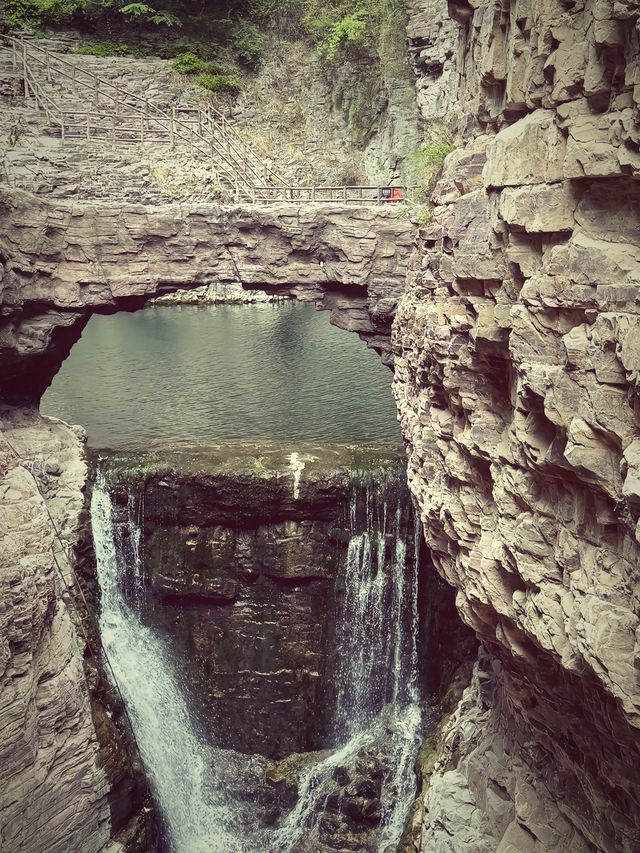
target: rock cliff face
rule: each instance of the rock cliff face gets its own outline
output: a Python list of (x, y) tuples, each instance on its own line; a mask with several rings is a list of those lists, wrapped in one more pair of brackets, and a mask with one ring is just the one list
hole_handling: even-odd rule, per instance
[[(0, 421), (0, 527), (2, 531), (0, 605), (0, 849), (8, 851), (115, 851), (153, 847), (148, 820), (138, 816), (146, 795), (146, 786), (131, 768), (121, 734), (100, 698), (90, 699), (83, 664), (84, 651), (79, 630), (72, 617), (74, 607), (66, 595), (61, 573), (71, 573), (66, 554), (76, 545), (86, 469), (78, 436), (67, 426), (52, 419), (43, 420), (35, 413), (3, 409)], [(94, 667), (91, 681), (95, 688), (100, 684)], [(62, 538), (54, 539), (53, 522)]]
[[(465, 621), (475, 629), (488, 654), (447, 733), (448, 751), (426, 794), (424, 823), (412, 842), (416, 850), (449, 850), (453, 835), (457, 850), (637, 850), (639, 845), (639, 661), (638, 412), (640, 237), (639, 133), (640, 75), (637, 2), (451, 1), (448, 8), (459, 27), (456, 54), (459, 111), (456, 120), (464, 145), (450, 156), (436, 191), (434, 224), (420, 232), (413, 270), (394, 325), (395, 392), (409, 449), (409, 477), (438, 569), (457, 590), (457, 605)], [(433, 50), (442, 31), (434, 27), (429, 44)]]
[(405, 280), (414, 227), (396, 209), (340, 207), (325, 205), (222, 208), (218, 205), (189, 206), (171, 205), (150, 208), (103, 203), (49, 204), (23, 192), (0, 192), (0, 219), (3, 236), (0, 240), (0, 297), (4, 306), (0, 329), (0, 357), (3, 363), (0, 396), (37, 402), (92, 313), (140, 307), (148, 297), (180, 288), (233, 283), (312, 301), (331, 311), (334, 324), (355, 331), (389, 359), (391, 321)]
[(274, 40), (266, 52), (265, 61), (258, 73), (245, 81), (246, 88), (233, 109), (233, 117), (258, 150), (268, 151), (275, 161), (278, 172), (293, 183), (313, 183), (325, 185), (411, 183), (412, 156), (422, 141), (422, 120), (413, 95), (413, 81), (409, 64), (402, 55), (402, 35), (399, 31), (386, 46), (381, 63), (364, 56), (343, 54), (331, 62), (321, 59), (317, 50), (304, 43)]
[[(425, 851), (634, 851), (639, 848), (638, 617), (640, 474), (637, 413), (640, 235), (639, 146), (640, 57), (637, 0), (450, 0), (448, 22), (440, 4), (426, 0), (415, 5), (409, 32), (425, 118), (451, 121), (463, 145), (449, 157), (435, 196), (434, 224), (422, 230), (394, 328), (395, 391), (409, 452), (409, 478), (438, 569), (456, 589), (458, 608), (485, 646), (472, 683), (443, 732), (444, 750), (429, 781), (406, 848)], [(168, 208), (155, 219), (142, 207), (120, 208), (46, 204), (15, 192), (3, 198), (3, 260), (2, 392), (36, 401), (92, 311), (138, 306), (151, 294), (220, 279), (311, 295), (383, 351), (407, 259), (410, 229), (387, 212), (354, 212), (278, 209), (255, 211)], [(111, 833), (87, 707), (68, 617), (53, 593), (52, 566), (41, 545), (51, 533), (26, 468), (6, 462), (5, 508), (16, 494), (32, 568), (25, 577), (16, 538), (6, 601), (24, 618), (24, 600), (15, 589), (31, 588), (28, 632), (21, 618), (8, 620), (17, 640), (5, 649), (4, 697), (13, 697), (14, 673), (27, 664), (22, 702), (38, 729), (25, 748), (17, 734), (7, 742), (12, 785), (34, 791), (34, 779), (65, 778), (66, 767), (83, 774), (91, 791), (103, 793), (83, 806), (83, 837), (102, 850)], [(38, 825), (18, 814), (18, 794), (6, 798), (5, 838), (19, 846)], [(65, 688), (40, 708), (36, 693), (64, 670)], [(62, 849), (55, 823), (44, 849)], [(65, 712), (48, 719), (60, 701)], [(57, 814), (53, 794), (45, 807)]]

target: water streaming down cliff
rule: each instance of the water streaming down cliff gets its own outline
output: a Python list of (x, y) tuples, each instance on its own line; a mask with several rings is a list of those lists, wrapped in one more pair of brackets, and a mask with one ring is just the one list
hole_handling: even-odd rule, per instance
[[(168, 639), (144, 623), (150, 603), (150, 578), (145, 576), (144, 518), (140, 490), (113, 492), (113, 506), (107, 476), (99, 471), (92, 495), (92, 523), (101, 595), (101, 627), (103, 639), (126, 703), (163, 821), (174, 853), (277, 851), (303, 853), (316, 843), (329, 796), (336, 791), (336, 775), (364, 761), (372, 770), (375, 806), (366, 824), (362, 850), (385, 850), (399, 840), (415, 787), (412, 766), (417, 750), (421, 718), (418, 678), (418, 571), (420, 538), (401, 468), (359, 475), (354, 481), (350, 506), (339, 527), (346, 532), (341, 571), (336, 581), (333, 640), (328, 669), (336, 674), (326, 688), (331, 724), (325, 743), (333, 752), (303, 773), (298, 782), (299, 799), (278, 830), (261, 828), (262, 818), (254, 794), (264, 782), (264, 764), (259, 781), (252, 756), (219, 749), (198, 730), (188, 684), (175, 676), (176, 651)], [(338, 831), (356, 832), (349, 824)]]
[(343, 593), (336, 618), (338, 661), (332, 735), (335, 752), (306, 771), (299, 780), (299, 801), (277, 832), (273, 850), (304, 851), (313, 849), (313, 838), (326, 801), (335, 786), (333, 782), (338, 768), (353, 761), (365, 749), (372, 748), (381, 755), (385, 769), (381, 795), (380, 824), (377, 846), (380, 851), (396, 844), (400, 837), (415, 788), (412, 766), (417, 752), (422, 718), (418, 681), (418, 577), (420, 533), (406, 489), (395, 481), (382, 482), (373, 480), (364, 491), (354, 488), (350, 510), (351, 536), (348, 546)]
[(136, 522), (134, 501), (129, 501), (127, 546), (115, 530), (111, 500), (104, 475), (99, 472), (92, 492), (91, 519), (101, 597), (100, 630), (118, 685), (122, 693), (153, 791), (163, 819), (169, 849), (175, 853), (245, 853), (247, 834), (241, 816), (216, 785), (216, 774), (211, 766), (212, 752), (200, 736), (190, 716), (183, 692), (172, 669), (170, 650), (156, 633), (141, 623), (136, 606), (142, 592), (143, 577), (140, 549), (140, 529)]

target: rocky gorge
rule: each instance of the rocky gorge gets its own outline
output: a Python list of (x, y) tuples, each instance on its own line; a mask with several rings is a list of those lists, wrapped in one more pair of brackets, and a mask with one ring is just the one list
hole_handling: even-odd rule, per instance
[(435, 194), (434, 224), (421, 231), (414, 267), (394, 325), (395, 391), (409, 448), (409, 481), (421, 510), (428, 542), (440, 571), (457, 589), (457, 606), (488, 652), (445, 737), (450, 757), (430, 783), (416, 845), (429, 850), (449, 849), (450, 837), (459, 838), (456, 850), (632, 850), (637, 848), (638, 591), (635, 482), (638, 247), (640, 209), (634, 175), (638, 175), (638, 9), (634, 3), (453, 3), (448, 8), (460, 31), (457, 49), (459, 123), (467, 146), (449, 157)]
[[(156, 292), (229, 280), (312, 298), (333, 310), (337, 322), (364, 335), (394, 368), (394, 390), (408, 455), (408, 480), (434, 566), (455, 591), (457, 610), (482, 644), (470, 683), (417, 755), (417, 797), (399, 849), (410, 851), (635, 851), (638, 847), (638, 484), (636, 388), (640, 209), (638, 192), (639, 6), (632, 0), (450, 0), (419, 0), (409, 8), (408, 47), (417, 75), (417, 98), (424, 120), (449, 122), (458, 142), (434, 191), (432, 220), (418, 229), (395, 212), (290, 208), (171, 210), (159, 214), (96, 202), (60, 203), (5, 187), (3, 199), (2, 278), (2, 392), (9, 405), (3, 412), (2, 509), (7, 558), (3, 566), (2, 749), (4, 774), (0, 843), (8, 849), (152, 849), (147, 789), (103, 687), (94, 691), (92, 714), (78, 626), (55, 578), (53, 523), (71, 549), (79, 544), (85, 471), (78, 435), (64, 425), (42, 419), (33, 408), (91, 312), (137, 307)], [(234, 582), (215, 580), (204, 592), (223, 600), (237, 594)], [(188, 516), (178, 541), (200, 541)], [(172, 578), (161, 578), (162, 595), (181, 595)], [(31, 822), (25, 803), (40, 815)]]

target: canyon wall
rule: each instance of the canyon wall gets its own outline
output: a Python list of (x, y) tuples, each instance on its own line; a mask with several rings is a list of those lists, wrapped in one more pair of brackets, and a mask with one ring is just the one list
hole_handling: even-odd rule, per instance
[(89, 695), (89, 685), (96, 691), (100, 682), (94, 662), (83, 660), (88, 654), (76, 608), (65, 587), (71, 582), (73, 551), (77, 542), (86, 468), (81, 441), (72, 429), (52, 419), (44, 420), (35, 413), (3, 408), (0, 414), (0, 527), (2, 534), (0, 553), (0, 710), (0, 849), (8, 851), (112, 851), (154, 849), (150, 820), (152, 809), (142, 772), (130, 763), (126, 735), (112, 719), (112, 710), (104, 696)]
[[(638, 788), (638, 520), (640, 509), (637, 412), (640, 195), (634, 177), (640, 167), (638, 3), (633, 0), (450, 0), (450, 20), (441, 2), (415, 2), (409, 32), (424, 118), (448, 121), (462, 145), (447, 159), (431, 226), (422, 227), (394, 327), (395, 393), (409, 450), (409, 478), (438, 569), (457, 590), (458, 608), (485, 646), (472, 683), (442, 734), (443, 747), (406, 840), (407, 850), (459, 851), (633, 851), (640, 847)], [(44, 202), (16, 192), (2, 196), (2, 393), (35, 402), (93, 312), (137, 307), (155, 293), (221, 279), (309, 296), (335, 311), (335, 320), (363, 334), (388, 357), (388, 331), (408, 263), (412, 226), (381, 210), (170, 208), (152, 214), (145, 207)], [(65, 778), (66, 767), (81, 767), (90, 788), (101, 795), (83, 805), (85, 834), (102, 850), (112, 833), (89, 715), (68, 615), (53, 593), (52, 566), (41, 545), (51, 533), (28, 471), (13, 461), (3, 466), (8, 482), (2, 512), (17, 495), (20, 518), (38, 532), (27, 580), (37, 592), (33, 624), (5, 653), (5, 661), (22, 654), (29, 635), (39, 637), (37, 655), (28, 662), (25, 705), (37, 723), (47, 714), (36, 702), (37, 685), (52, 672), (69, 671), (56, 698), (70, 711), (38, 729), (47, 750), (26, 756), (15, 744), (15, 785), (32, 786), (41, 759), (45, 778)], [(38, 827), (33, 823), (20, 830), (19, 796), (10, 797), (3, 832), (11, 841)], [(13, 668), (7, 667), (4, 697), (14, 698)], [(83, 747), (63, 733), (72, 720)], [(27, 567), (17, 551), (11, 569)], [(55, 826), (48, 849), (59, 849)], [(70, 752), (55, 750), (63, 739)]]
[[(432, 225), (421, 229), (408, 286), (394, 323), (395, 393), (409, 450), (409, 478), (438, 570), (457, 590), (457, 607), (486, 649), (474, 680), (444, 735), (445, 751), (429, 783), (408, 849), (430, 851), (637, 850), (640, 845), (639, 760), (640, 691), (638, 410), (640, 241), (640, 132), (639, 4), (599, 0), (451, 0), (448, 11), (459, 27), (454, 41), (457, 108), (449, 117), (462, 145), (449, 156), (435, 193)], [(446, 91), (447, 61), (442, 41), (450, 24), (442, 18), (421, 34), (420, 54), (442, 57), (435, 74)]]

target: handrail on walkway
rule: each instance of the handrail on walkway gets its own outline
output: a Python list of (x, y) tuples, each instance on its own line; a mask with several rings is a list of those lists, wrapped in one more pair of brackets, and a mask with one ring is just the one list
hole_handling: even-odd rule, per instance
[[(69, 139), (131, 144), (155, 143), (175, 147), (177, 141), (185, 143), (191, 156), (202, 156), (210, 161), (222, 186), (236, 201), (247, 200), (255, 203), (306, 202), (355, 204), (388, 203), (399, 204), (409, 200), (413, 191), (408, 187), (291, 185), (271, 167), (271, 161), (263, 161), (223, 114), (212, 105), (205, 110), (195, 107), (171, 107), (169, 111), (163, 110), (150, 100), (135, 94), (23, 38), (0, 34), (0, 42), (10, 46), (12, 67), (15, 72), (21, 64), (25, 98), (34, 98), (37, 108), (44, 111), (48, 121), (59, 128), (62, 143)], [(74, 92), (80, 87), (90, 90), (94, 97), (94, 106), (88, 109), (65, 108), (48, 93), (35, 72), (36, 66), (50, 84), (54, 73), (70, 81)], [(112, 108), (108, 111), (102, 108), (101, 97)]]

